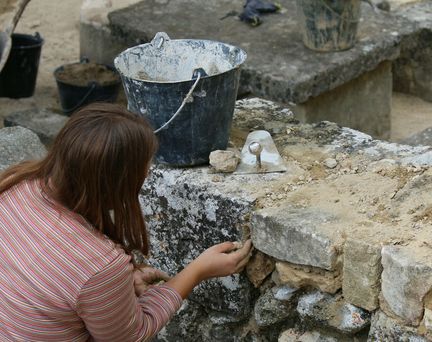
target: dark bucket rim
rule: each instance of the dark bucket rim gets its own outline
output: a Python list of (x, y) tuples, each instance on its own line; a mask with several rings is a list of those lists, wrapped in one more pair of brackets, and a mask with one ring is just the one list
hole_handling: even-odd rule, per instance
[[(44, 43), (45, 41), (40, 35), (37, 31), (34, 35), (29, 34), (17, 33), (12, 33), (11, 37), (12, 41), (12, 45), (11, 49), (14, 50), (21, 50), (32, 49), (41, 47)], [(16, 46), (18, 45), (13, 45), (13, 39), (15, 38), (24, 38), (34, 42), (34, 44), (28, 45), (22, 45)]]
[[(175, 81), (165, 81), (149, 80), (145, 80), (126, 75), (117, 68), (118, 61), (121, 56), (134, 49), (151, 44), (151, 40), (150, 42), (133, 46), (128, 48), (117, 55), (114, 60), (114, 66), (120, 76), (128, 79), (146, 83), (155, 84), (160, 84), (173, 85), (181, 83), (192, 83), (196, 80), (192, 79)], [(248, 55), (246, 51), (242, 48), (231, 44), (215, 40), (203, 39), (170, 39), (171, 42), (176, 41), (199, 41), (206, 42), (223, 44), (230, 47), (237, 49), (243, 53), (244, 57), (243, 61), (230, 69), (220, 73), (205, 76), (200, 79), (207, 79), (212, 77), (216, 77), (232, 72), (237, 69), (240, 69), (242, 65), (247, 61)]]
[[(94, 83), (96, 87), (101, 88), (113, 86), (121, 85), (122, 82), (120, 73), (113, 67), (109, 65), (101, 63), (87, 62), (88, 61), (84, 62), (80, 61), (82, 62), (77, 62), (64, 64), (58, 67), (54, 70), (53, 75), (57, 83), (60, 84), (69, 86), (79, 88), (85, 89), (89, 87)], [(63, 70), (66, 66), (77, 65), (81, 65), (83, 64), (92, 64), (106, 67), (107, 69), (111, 71), (115, 74), (119, 76), (118, 80), (103, 85), (96, 81), (97, 80), (91, 81), (85, 86), (81, 86), (72, 84), (58, 79), (58, 73)]]

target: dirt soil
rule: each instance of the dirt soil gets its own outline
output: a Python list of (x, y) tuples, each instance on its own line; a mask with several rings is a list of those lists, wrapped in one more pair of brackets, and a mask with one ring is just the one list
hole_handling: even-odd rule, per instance
[(119, 82), (120, 78), (117, 73), (116, 73), (105, 66), (92, 63), (75, 63), (73, 64), (65, 65), (62, 69), (58, 71), (56, 75), (58, 80), (67, 84), (76, 86), (85, 87), (90, 83), (95, 82), (102, 86), (114, 84)]

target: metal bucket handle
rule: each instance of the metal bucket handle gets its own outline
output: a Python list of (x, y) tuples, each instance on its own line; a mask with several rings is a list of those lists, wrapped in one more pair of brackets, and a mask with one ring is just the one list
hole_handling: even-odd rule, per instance
[(203, 77), (208, 76), (206, 72), (201, 68), (198, 68), (193, 71), (193, 78), (194, 80), (196, 76), (196, 79), (194, 83), (185, 97), (182, 102), (180, 106), (173, 116), (165, 123), (159, 128), (154, 131), (155, 134), (159, 133), (159, 132), (167, 127), (179, 114), (180, 113), (187, 102), (191, 102), (193, 101), (193, 97), (192, 95), (202, 76)]
[(158, 32), (154, 37), (151, 42), (151, 44), (152, 46), (158, 48), (156, 49), (161, 49), (163, 46), (165, 42), (170, 40), (170, 37), (164, 32)]

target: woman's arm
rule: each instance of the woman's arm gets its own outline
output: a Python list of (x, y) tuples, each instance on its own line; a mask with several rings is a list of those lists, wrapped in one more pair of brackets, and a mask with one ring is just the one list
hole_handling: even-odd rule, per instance
[(236, 250), (236, 245), (230, 241), (211, 247), (204, 252), (164, 285), (152, 286), (139, 297), (135, 295), (133, 267), (130, 263), (130, 257), (121, 254), (102, 270), (89, 279), (82, 289), (77, 304), (77, 312), (85, 323), (87, 329), (95, 341), (145, 341), (149, 339), (161, 329), (181, 306), (182, 299), (186, 298), (195, 286), (205, 279), (223, 276), (238, 272), (245, 266), (249, 258), (251, 247), (251, 243), (249, 239), (241, 249)]
[(133, 267), (128, 256), (121, 254), (88, 281), (81, 290), (77, 303), (77, 310), (78, 314), (84, 322), (88, 331), (95, 341), (125, 342), (132, 341), (147, 341), (163, 327), (180, 307), (182, 299), (176, 291), (166, 286), (152, 286), (140, 298), (135, 295), (133, 275)]

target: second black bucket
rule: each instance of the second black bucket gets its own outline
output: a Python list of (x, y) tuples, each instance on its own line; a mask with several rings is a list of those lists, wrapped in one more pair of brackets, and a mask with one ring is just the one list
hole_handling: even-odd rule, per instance
[[(121, 76), (128, 101), (128, 109), (147, 118), (156, 130), (159, 141), (159, 148), (156, 158), (158, 162), (175, 166), (190, 166), (208, 163), (210, 151), (227, 148), (240, 76), (240, 67), (246, 59), (246, 53), (238, 47), (214, 41), (181, 39), (177, 40), (170, 40), (166, 33), (158, 33), (151, 43), (140, 45), (126, 50), (117, 57), (114, 63)], [(193, 78), (194, 72), (200, 75), (198, 80)]]
[(331, 51), (340, 51), (349, 49), (355, 45), (360, 14), (360, 0), (297, 0), (297, 5), (299, 22), (302, 32), (304, 45), (312, 50), (324, 52)]
[(0, 97), (19, 98), (31, 97), (34, 94), (39, 65), (41, 50), (43, 44), (43, 40), (38, 32), (34, 36), (27, 34), (21, 34), (15, 33), (11, 35), (12, 41), (12, 47), (7, 61), (0, 74)]
[(54, 76), (56, 80), (59, 93), (62, 110), (65, 114), (69, 115), (81, 107), (87, 104), (98, 101), (110, 102), (114, 102), (117, 98), (120, 88), (121, 80), (115, 69), (109, 66), (101, 64), (91, 63), (85, 59), (78, 63), (73, 63), (61, 66), (54, 71)]

